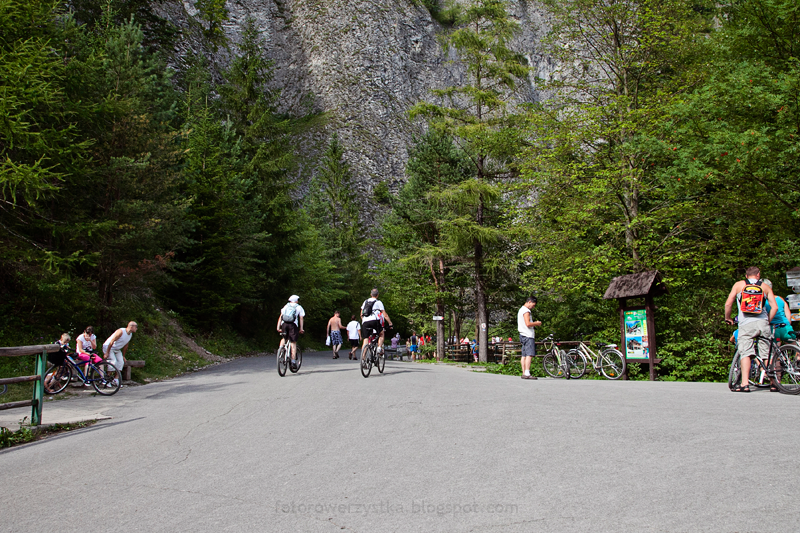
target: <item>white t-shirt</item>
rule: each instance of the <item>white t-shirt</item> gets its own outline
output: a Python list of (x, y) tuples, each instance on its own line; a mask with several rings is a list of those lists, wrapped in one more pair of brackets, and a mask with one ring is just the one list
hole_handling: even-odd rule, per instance
[(367, 302), (373, 301), (372, 314), (362, 318), (362, 323), (373, 320), (381, 320), (381, 314), (385, 309), (381, 301), (375, 298), (370, 298), (362, 304), (361, 309), (363, 310)]
[(295, 304), (296, 303), (288, 302), (281, 310), (281, 317), (285, 314), (289, 306), (296, 306), (296, 310), (294, 323), (299, 326), (299, 317), (304, 317), (305, 315), (304, 309), (300, 305), (299, 303)]
[(83, 333), (76, 338), (76, 344), (84, 351), (82, 352), (87, 352), (92, 349), (92, 343), (93, 339), (96, 343), (96, 335), (92, 334), (88, 339), (86, 335), (87, 334)]
[(522, 306), (518, 312), (517, 318), (518, 326), (518, 330), (521, 336), (532, 338), (535, 338), (534, 328), (526, 326), (524, 315), (532, 311), (525, 306)]
[(348, 339), (359, 339), (359, 332), (361, 328), (360, 324), (355, 320), (351, 320), (346, 327), (348, 334)]

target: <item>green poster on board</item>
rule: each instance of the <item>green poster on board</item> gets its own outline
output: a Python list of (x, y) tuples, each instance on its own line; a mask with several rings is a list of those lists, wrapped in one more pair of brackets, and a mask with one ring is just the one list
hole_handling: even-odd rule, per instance
[(646, 309), (632, 309), (624, 311), (625, 333), (625, 353), (627, 359), (649, 359), (649, 348)]

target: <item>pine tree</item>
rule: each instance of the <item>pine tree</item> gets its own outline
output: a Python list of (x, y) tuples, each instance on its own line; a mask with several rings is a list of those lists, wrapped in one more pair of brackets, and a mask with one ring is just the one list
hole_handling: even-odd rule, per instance
[(460, 12), (456, 21), (457, 29), (443, 37), (444, 46), (456, 52), (467, 73), (465, 83), (434, 92), (440, 103), (421, 102), (412, 109), (412, 117), (426, 117), (431, 128), (450, 135), (471, 160), (471, 178), (457, 184), (442, 192), (439, 199), (463, 215), (451, 224), (446, 232), (450, 245), (471, 257), (478, 328), (479, 355), (482, 362), (487, 361), (488, 334), (488, 289), (492, 273), (501, 257), (498, 245), (504, 241), (504, 235), (499, 226), (500, 220), (501, 183), (514, 175), (513, 160), (522, 139), (521, 118), (507, 103), (518, 82), (524, 80), (528, 72), (525, 58), (511, 49), (510, 42), (519, 30), (518, 24), (508, 15), (506, 3), (500, 0), (472, 0)]

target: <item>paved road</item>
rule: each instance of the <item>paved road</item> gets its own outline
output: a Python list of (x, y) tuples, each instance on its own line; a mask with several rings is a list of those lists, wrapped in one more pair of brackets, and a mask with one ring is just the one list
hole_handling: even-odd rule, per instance
[(731, 394), (723, 384), (538, 380), (480, 374), (453, 367), (388, 362), (385, 374), (362, 378), (355, 364), (347, 359), (331, 360), (321, 354), (307, 357), (300, 374), (279, 378), (271, 358), (242, 359), (167, 382), (123, 389), (115, 397), (71, 399), (76, 408), (104, 413), (114, 417), (87, 428), (0, 453), (0, 531), (137, 531), (156, 532), (209, 531), (504, 532), (529, 531), (736, 532), (778, 530), (795, 531), (800, 518), (796, 473), (800, 398), (771, 393)]

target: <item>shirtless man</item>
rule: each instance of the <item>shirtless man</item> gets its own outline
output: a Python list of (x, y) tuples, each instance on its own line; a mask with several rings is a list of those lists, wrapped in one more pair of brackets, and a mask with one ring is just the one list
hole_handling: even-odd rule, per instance
[[(738, 351), (740, 358), (741, 384), (733, 389), (734, 392), (750, 392), (749, 382), (751, 359), (755, 354), (757, 339), (759, 344), (759, 351), (762, 356), (769, 354), (770, 346), (770, 339), (772, 335), (769, 323), (774, 317), (777, 311), (777, 304), (772, 288), (761, 279), (760, 269), (756, 267), (749, 267), (746, 271), (745, 279), (739, 281), (734, 284), (725, 303), (725, 320), (729, 325), (733, 325), (734, 321), (731, 317), (734, 303), (736, 303), (738, 319)], [(767, 312), (763, 300), (761, 308), (751, 309), (743, 309), (742, 298), (742, 293), (746, 286), (755, 285), (762, 288), (764, 300), (769, 301), (771, 311)], [(770, 391), (778, 392), (773, 377)]]
[(329, 321), (327, 327), (327, 333), (331, 339), (331, 344), (333, 351), (333, 359), (338, 359), (339, 355), (338, 353), (341, 346), (343, 344), (342, 337), (340, 330), (346, 329), (343, 325), (340, 318), (340, 314), (338, 310), (336, 310), (333, 317)]

